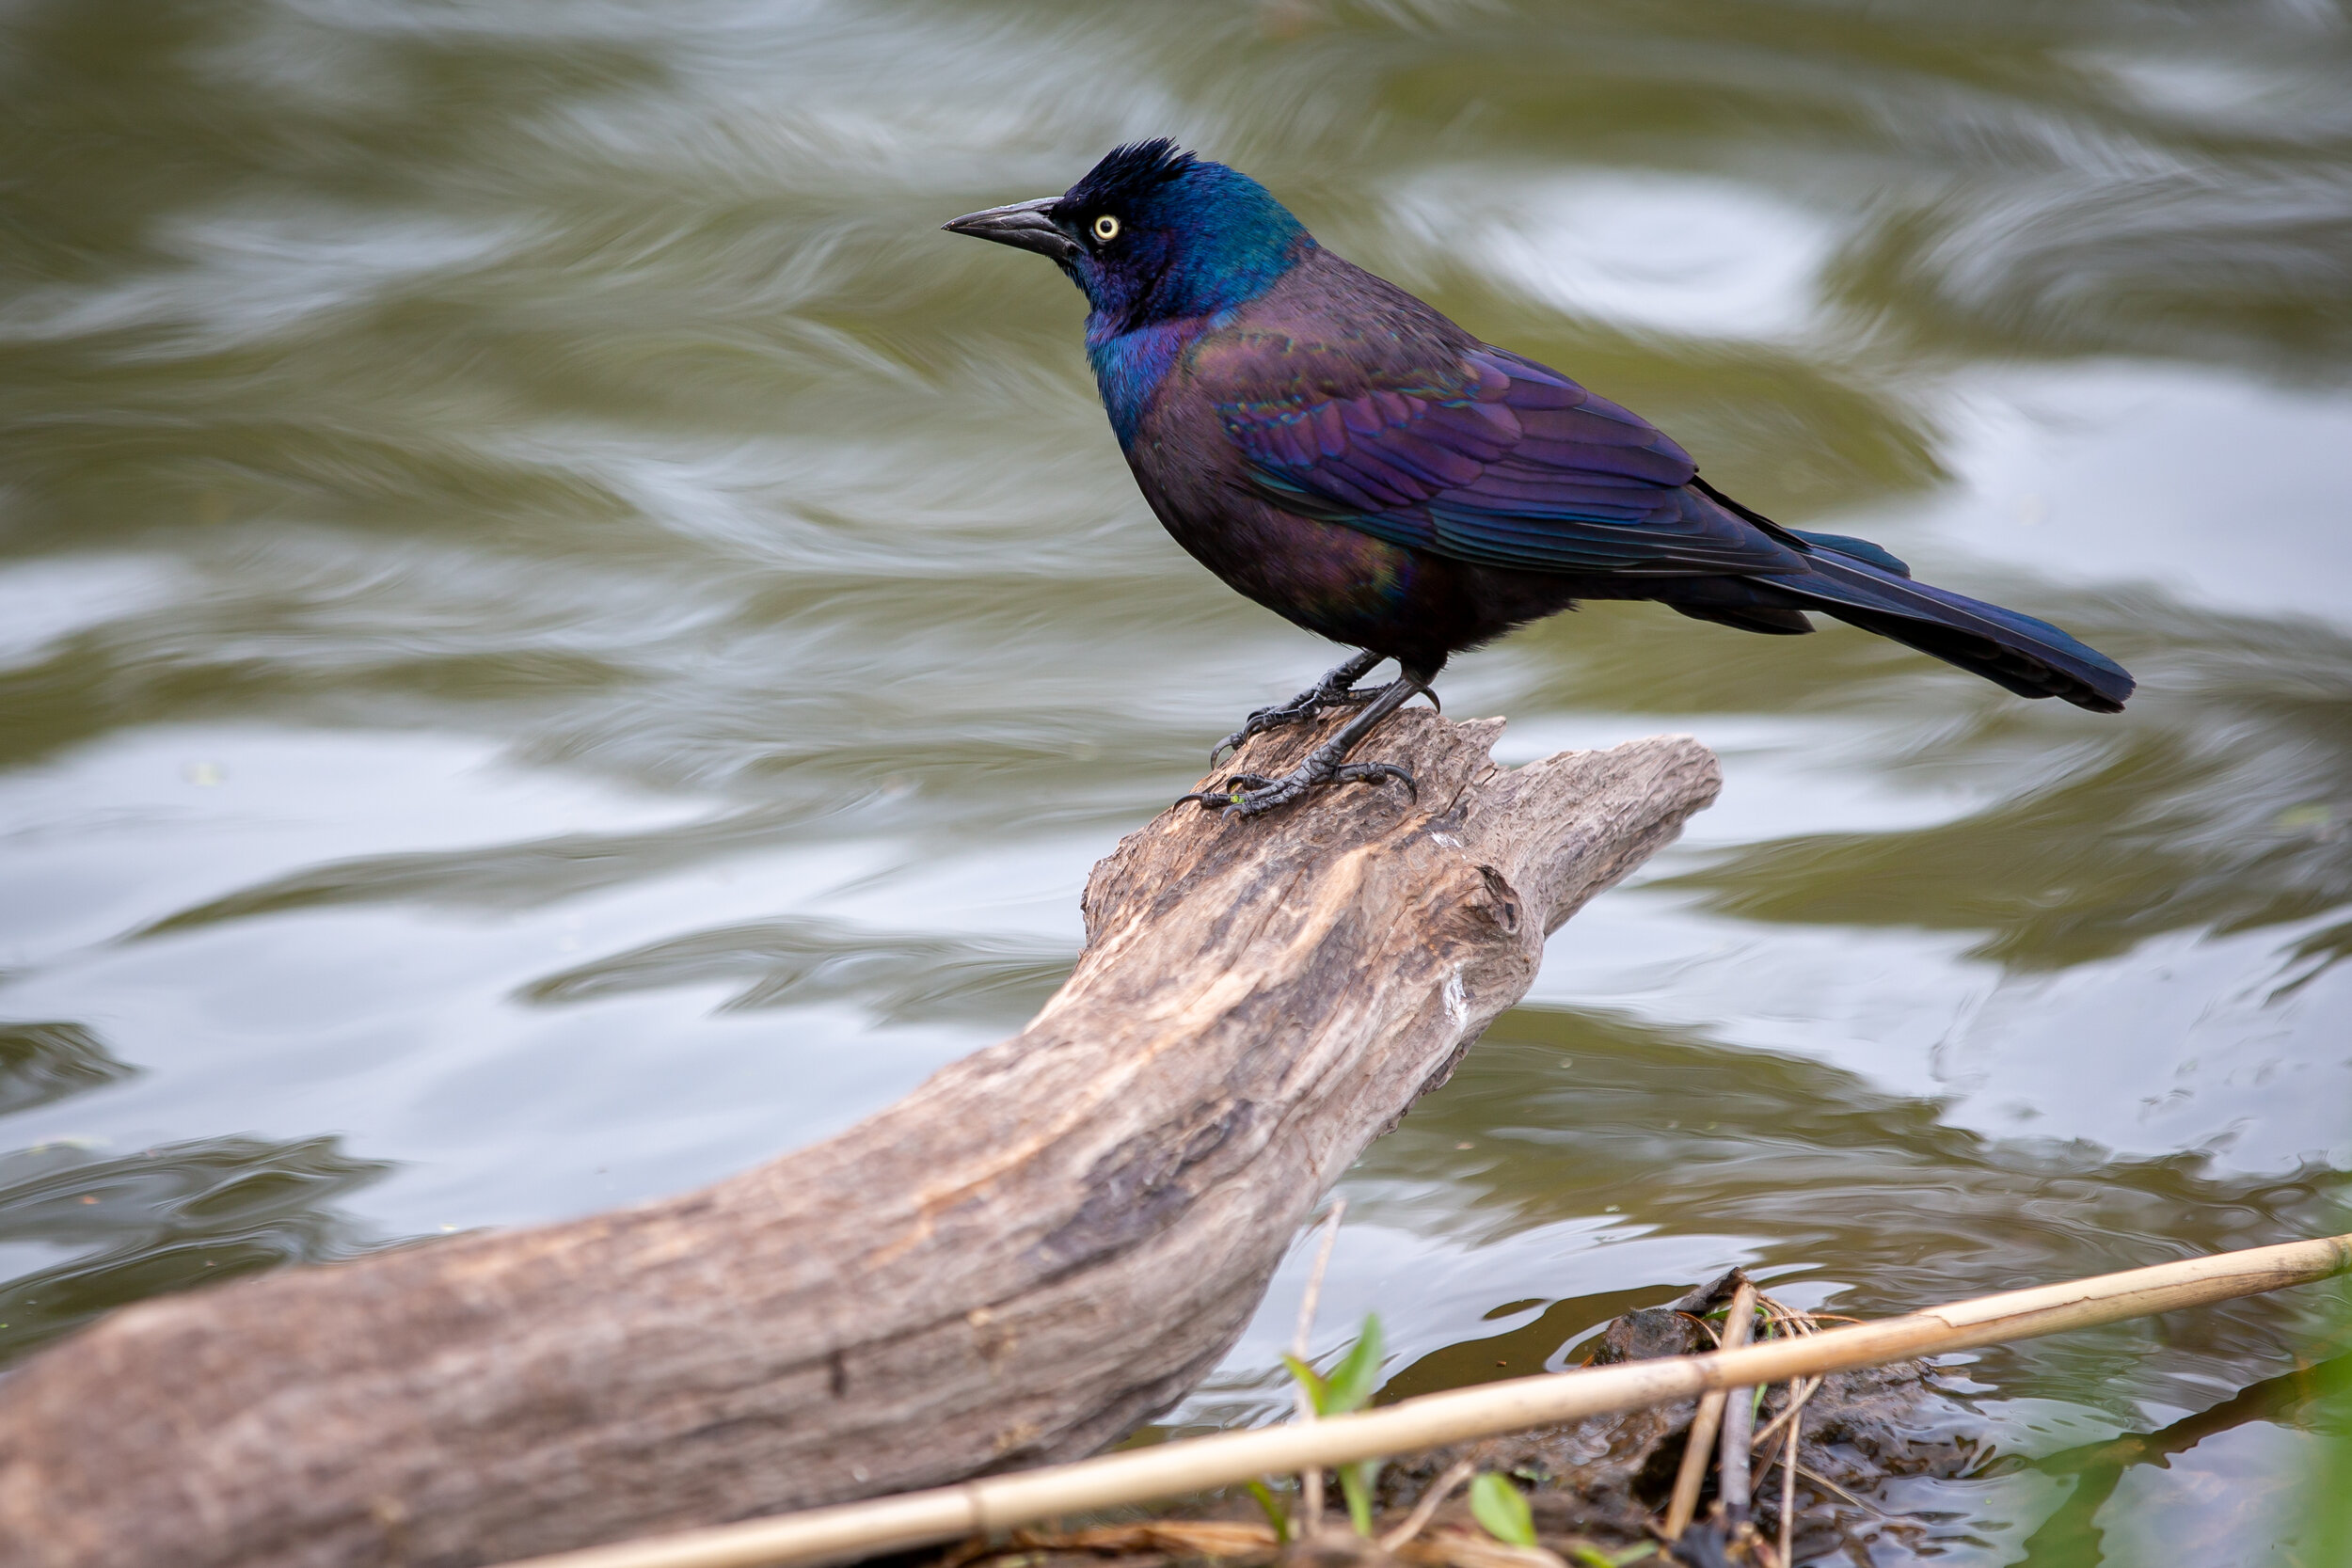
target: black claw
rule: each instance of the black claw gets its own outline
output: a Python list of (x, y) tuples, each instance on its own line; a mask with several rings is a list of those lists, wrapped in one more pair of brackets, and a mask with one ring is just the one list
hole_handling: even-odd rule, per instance
[(1405, 784), (1414, 799), (1418, 799), (1418, 784), (1407, 769), (1393, 764), (1374, 762), (1345, 764), (1339, 768), (1332, 776), (1332, 782), (1375, 783), (1385, 778), (1392, 778)]
[(1263, 790), (1279, 783), (1255, 774), (1239, 774), (1228, 778), (1219, 789), (1195, 792), (1180, 797), (1174, 805), (1194, 802), (1231, 809), (1240, 806), (1246, 794)]
[(1215, 768), (1227, 752), (1237, 753), (1242, 745), (1254, 736), (1291, 721), (1285, 720), (1266, 720), (1263, 715), (1274, 710), (1260, 710), (1250, 716), (1243, 727), (1222, 738), (1212, 750), (1210, 757), (1211, 766)]
[(1264, 731), (1298, 721), (1312, 711), (1295, 704), (1255, 710), (1248, 716), (1243, 726), (1221, 739), (1212, 750), (1210, 760), (1213, 768), (1228, 751), (1237, 752), (1250, 737)]

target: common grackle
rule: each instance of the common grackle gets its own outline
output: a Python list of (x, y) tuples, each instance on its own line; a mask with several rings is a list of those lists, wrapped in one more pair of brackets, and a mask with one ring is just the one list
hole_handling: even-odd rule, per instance
[[(1346, 760), (1359, 740), (1434, 679), (1451, 655), (1585, 599), (1651, 599), (1691, 617), (1765, 634), (1807, 633), (1814, 610), (1968, 670), (2027, 698), (2057, 696), (2090, 711), (2119, 712), (2134, 679), (2113, 661), (2048, 623), (1913, 580), (1904, 562), (1867, 540), (1781, 527), (1713, 488), (1682, 448), (1642, 419), (1534, 360), (1482, 342), (1423, 302), (1323, 248), (1270, 193), (1249, 177), (1158, 139), (1115, 149), (1065, 195), (970, 214), (946, 229), (1044, 254), (1087, 295), (1086, 348), (1114, 430), (1147, 501), (1178, 543), (1234, 589), (1300, 626), (1360, 651), (1290, 703), (1258, 710), (1211, 753), (1336, 705), (1362, 710), (1292, 772), (1277, 780), (1243, 773), (1188, 800), (1254, 816), (1333, 781), (1412, 780), (1396, 765)], [(1373, 689), (1354, 685), (1385, 657), (1399, 661), (1400, 679)]]

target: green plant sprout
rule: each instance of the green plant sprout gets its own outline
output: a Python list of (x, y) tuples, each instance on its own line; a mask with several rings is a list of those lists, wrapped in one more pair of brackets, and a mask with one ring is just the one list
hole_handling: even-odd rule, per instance
[(1288, 1512), (1280, 1504), (1270, 1487), (1263, 1481), (1253, 1480), (1245, 1483), (1249, 1494), (1264, 1514), (1273, 1532), (1278, 1546), (1287, 1544), (1291, 1539)]
[(1470, 1511), (1477, 1523), (1498, 1540), (1514, 1546), (1535, 1547), (1538, 1544), (1530, 1506), (1523, 1493), (1503, 1475), (1490, 1471), (1479, 1473), (1470, 1483), (1469, 1497)]
[[(1320, 1418), (1355, 1412), (1368, 1402), (1375, 1389), (1384, 1356), (1383, 1334), (1377, 1314), (1368, 1315), (1358, 1338), (1327, 1377), (1298, 1357), (1285, 1354), (1282, 1362), (1308, 1395), (1310, 1404)], [(1375, 1457), (1337, 1467), (1337, 1474), (1353, 1527), (1360, 1536), (1373, 1536), (1373, 1488), (1383, 1461)]]
[(1581, 1568), (1626, 1568), (1629, 1564), (1645, 1560), (1657, 1554), (1659, 1548), (1653, 1544), (1643, 1544), (1611, 1554), (1585, 1543), (1576, 1543), (1569, 1549), (1567, 1556)]
[[(1529, 1503), (1523, 1492), (1505, 1475), (1489, 1471), (1478, 1474), (1470, 1484), (1469, 1500), (1473, 1518), (1487, 1533), (1507, 1545), (1528, 1548), (1540, 1547)], [(1563, 1544), (1562, 1554), (1580, 1568), (1621, 1568), (1652, 1556), (1657, 1549), (1654, 1544), (1643, 1543), (1612, 1555), (1582, 1540)]]

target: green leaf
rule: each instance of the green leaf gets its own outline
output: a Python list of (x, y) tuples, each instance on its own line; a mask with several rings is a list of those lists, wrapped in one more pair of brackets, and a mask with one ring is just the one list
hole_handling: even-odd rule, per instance
[(1288, 1513), (1279, 1503), (1271, 1490), (1263, 1481), (1252, 1480), (1246, 1482), (1246, 1487), (1265, 1516), (1272, 1529), (1278, 1545), (1287, 1544), (1290, 1539)]
[(1375, 1388), (1384, 1358), (1383, 1334), (1377, 1315), (1368, 1315), (1358, 1339), (1329, 1376), (1318, 1411), (1325, 1416), (1351, 1413), (1366, 1404)]
[(1359, 1535), (1369, 1538), (1374, 1534), (1373, 1503), (1375, 1482), (1384, 1461), (1375, 1458), (1353, 1463), (1339, 1468), (1338, 1477), (1352, 1523)]
[(1474, 1518), (1489, 1534), (1508, 1544), (1532, 1548), (1538, 1544), (1533, 1522), (1532, 1512), (1524, 1495), (1507, 1478), (1493, 1472), (1483, 1472), (1471, 1481), (1469, 1502)]
[(1311, 1406), (1319, 1414), (1327, 1414), (1327, 1385), (1325, 1379), (1307, 1363), (1286, 1353), (1280, 1358), (1294, 1378), (1308, 1393)]

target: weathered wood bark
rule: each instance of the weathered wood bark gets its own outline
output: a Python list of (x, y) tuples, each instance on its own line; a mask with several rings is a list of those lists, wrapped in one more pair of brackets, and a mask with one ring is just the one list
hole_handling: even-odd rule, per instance
[[(1658, 739), (1499, 771), (1485, 754), (1500, 726), (1406, 711), (1382, 729), (1378, 752), (1411, 766), (1422, 789), (1354, 788), (1258, 822), (1228, 822), (1186, 807), (1156, 818), (1094, 869), (1084, 898), (1089, 942), (1073, 977), (1019, 1036), (943, 1069), (903, 1101), (833, 1139), (692, 1194), (535, 1229), (467, 1238), (139, 1305), (38, 1357), (0, 1386), (0, 1562), (83, 1567), (463, 1565), (925, 1484), (1091, 1451), (1181, 1396), (1231, 1345), (1314, 1198), (1527, 988), (1548, 931), (1670, 838), (1719, 786), (1712, 755), (1687, 738)], [(1314, 736), (1256, 741), (1251, 766), (1285, 766)]]

